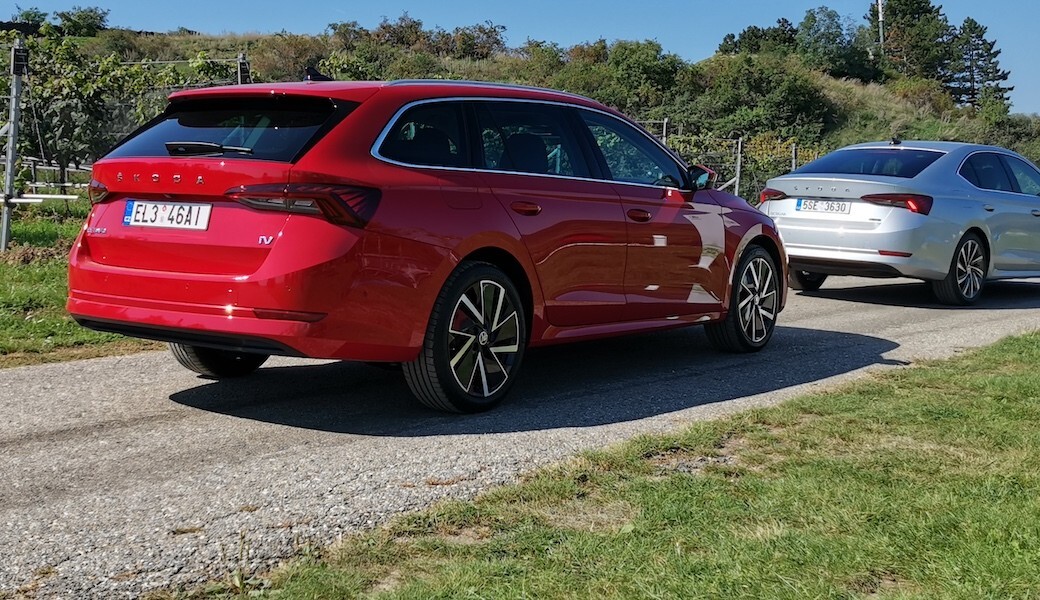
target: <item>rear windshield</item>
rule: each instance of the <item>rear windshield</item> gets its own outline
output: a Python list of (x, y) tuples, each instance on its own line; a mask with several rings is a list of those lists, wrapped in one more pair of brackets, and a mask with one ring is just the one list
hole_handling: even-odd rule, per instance
[(291, 162), (332, 124), (334, 113), (344, 114), (358, 105), (352, 104), (337, 111), (337, 106), (327, 98), (283, 97), (263, 98), (228, 98), (175, 101), (163, 115), (136, 132), (113, 149), (106, 157), (210, 156), (287, 162)]
[(865, 148), (844, 150), (833, 152), (807, 164), (792, 173), (799, 174), (816, 174), (820, 173), (862, 175), (880, 175), (905, 178), (913, 178), (943, 155), (942, 152), (928, 150), (889, 148)]

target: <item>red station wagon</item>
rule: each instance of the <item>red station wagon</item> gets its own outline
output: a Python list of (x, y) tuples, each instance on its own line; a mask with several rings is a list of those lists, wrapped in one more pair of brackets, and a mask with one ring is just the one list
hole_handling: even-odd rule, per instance
[(768, 343), (786, 296), (786, 257), (772, 220), (737, 197), (710, 188), (708, 170), (692, 167), (623, 115), (590, 99), (556, 91), (508, 85), (446, 81), (308, 82), (210, 88), (174, 93), (165, 112), (126, 138), (94, 166), (90, 192), (92, 211), (70, 255), (68, 312), (85, 327), (168, 342), (180, 364), (209, 378), (244, 376), (258, 369), (271, 354), (401, 364), (410, 389), (426, 406), (469, 413), (495, 406), (511, 388), (528, 347), (704, 323), (711, 342), (722, 350), (751, 353)]

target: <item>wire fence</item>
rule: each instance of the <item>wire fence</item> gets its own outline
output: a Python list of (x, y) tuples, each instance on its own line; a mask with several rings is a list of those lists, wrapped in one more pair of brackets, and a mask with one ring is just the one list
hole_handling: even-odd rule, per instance
[(770, 178), (787, 173), (819, 157), (824, 151), (821, 147), (812, 145), (801, 145), (795, 140), (785, 140), (772, 136), (721, 138), (692, 135), (688, 133), (691, 129), (680, 122), (666, 118), (661, 120), (638, 121), (644, 128), (674, 150), (689, 163), (705, 166), (718, 174), (717, 187), (755, 202), (760, 191)]

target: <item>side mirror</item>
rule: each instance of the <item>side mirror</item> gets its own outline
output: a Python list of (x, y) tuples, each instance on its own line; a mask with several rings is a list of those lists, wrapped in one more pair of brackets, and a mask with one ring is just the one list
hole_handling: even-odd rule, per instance
[(688, 172), (690, 180), (693, 184), (695, 190), (714, 189), (718, 176), (716, 172), (705, 166), (701, 165), (694, 165), (690, 167)]

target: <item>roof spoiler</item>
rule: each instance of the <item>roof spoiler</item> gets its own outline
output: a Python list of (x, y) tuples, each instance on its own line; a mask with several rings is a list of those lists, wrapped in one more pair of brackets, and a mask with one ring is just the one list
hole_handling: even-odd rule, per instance
[(304, 81), (334, 81), (334, 79), (320, 72), (315, 68), (311, 66), (307, 66), (305, 69), (305, 74)]

